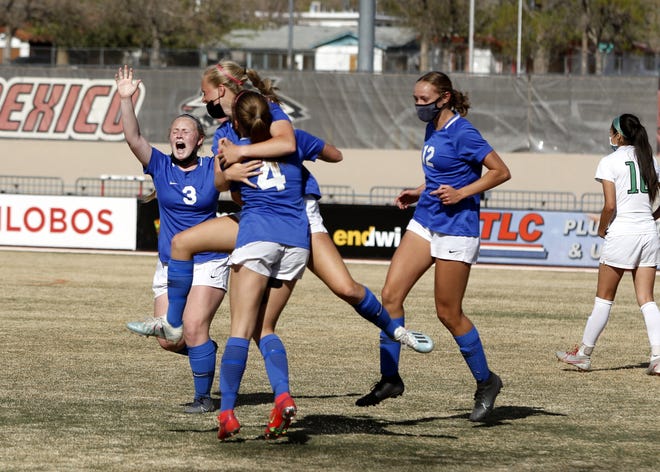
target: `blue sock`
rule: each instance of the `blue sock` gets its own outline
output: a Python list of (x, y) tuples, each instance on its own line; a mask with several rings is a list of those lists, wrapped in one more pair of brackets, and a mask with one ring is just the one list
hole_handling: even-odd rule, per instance
[(289, 376), (287, 354), (284, 346), (280, 338), (275, 334), (271, 334), (262, 338), (259, 343), (259, 347), (264, 360), (266, 371), (275, 397), (285, 392), (289, 392)]
[(170, 325), (174, 327), (180, 327), (182, 324), (182, 318), (188, 294), (192, 285), (194, 264), (193, 260), (179, 260), (171, 259), (168, 264), (167, 287), (168, 305), (167, 320)]
[(390, 317), (390, 315), (370, 289), (365, 286), (365, 296), (358, 304), (353, 306), (357, 313), (365, 319), (374, 324), (383, 331), (390, 337), (394, 337), (394, 331), (397, 326)]
[(216, 353), (217, 345), (211, 339), (201, 345), (188, 348), (190, 366), (192, 371), (195, 391), (195, 398), (210, 397), (210, 394), (213, 382), (216, 365)]
[[(184, 344), (181, 348), (176, 351), (172, 351), (175, 353), (184, 356), (188, 356), (189, 354), (189, 347)], [(212, 340), (211, 341), (214, 346), (215, 352), (217, 353), (218, 346), (216, 342)]]
[[(380, 368), (382, 376), (392, 376), (398, 374), (398, 370), (401, 348), (400, 342), (393, 340), (385, 333), (381, 331), (380, 336)], [(395, 327), (404, 326), (404, 321), (405, 317), (395, 318), (391, 320)]]
[(246, 366), (248, 356), (249, 340), (244, 338), (230, 337), (227, 341), (221, 361), (220, 371), (219, 375), (220, 379), (220, 384), (221, 400), (220, 411), (233, 410), (235, 406), (240, 385)]
[(473, 326), (472, 330), (463, 335), (454, 337), (466, 362), (474, 377), (477, 382), (482, 382), (488, 380), (490, 373), (485, 354), (477, 329)]

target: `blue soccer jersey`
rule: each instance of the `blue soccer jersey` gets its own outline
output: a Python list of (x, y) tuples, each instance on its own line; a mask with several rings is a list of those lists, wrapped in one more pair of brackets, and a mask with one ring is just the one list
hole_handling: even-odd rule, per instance
[[(302, 130), (296, 129), (295, 134), (298, 153), (306, 160), (315, 161), (316, 159), (323, 150), (325, 143), (323, 140)], [(313, 197), (317, 200), (321, 198), (321, 193), (319, 185), (317, 181), (307, 168), (303, 166), (304, 195)]]
[[(171, 157), (153, 147), (150, 161), (144, 172), (152, 177), (157, 194), (160, 217), (160, 229), (158, 239), (158, 249), (160, 261), (165, 264), (169, 263), (171, 252), (171, 241), (174, 235), (195, 225), (216, 217), (217, 205), (219, 194), (214, 185), (214, 163), (212, 157), (199, 157), (197, 167), (190, 171), (184, 171), (171, 162)], [(211, 252), (202, 252), (194, 255), (194, 262), (199, 263), (228, 256), (226, 254)]]
[(466, 198), (454, 205), (443, 205), (440, 199), (430, 193), (442, 185), (450, 185), (457, 190), (479, 179), (481, 176), (484, 159), (493, 149), (469, 121), (456, 114), (441, 130), (435, 130), (431, 122), (427, 128), (426, 137), (421, 157), (425, 178), (425, 188), (417, 204), (413, 218), (424, 226), (434, 231), (449, 235), (479, 237), (479, 216), (480, 196), (476, 195)]
[[(214, 156), (218, 154), (218, 143), (221, 138), (226, 137), (230, 139), (231, 142), (237, 142), (233, 140), (238, 138), (235, 133), (231, 124), (230, 120), (226, 120), (220, 123), (214, 133), (213, 139), (212, 141), (211, 150)], [(231, 139), (233, 135), (234, 139)]]
[[(302, 163), (305, 159), (314, 160), (325, 146), (322, 140), (305, 132), (296, 133), (297, 151), (276, 161), (263, 161), (261, 175), (249, 178), (258, 188), (251, 187), (241, 183), (232, 183), (232, 190), (240, 190), (244, 204), (242, 208), (236, 247), (240, 247), (249, 243), (259, 241), (276, 242), (285, 245), (310, 249), (310, 231), (303, 197), (305, 188), (305, 171)], [(249, 144), (249, 140), (243, 139), (238, 144)]]
[[(218, 152), (218, 143), (221, 138), (227, 138), (233, 143), (239, 143), (239, 138), (232, 126), (229, 119), (219, 125), (214, 134), (211, 150), (215, 156)], [(320, 138), (315, 137), (304, 131), (296, 129), (295, 132), (297, 142), (300, 135), (304, 134), (308, 137), (314, 137), (313, 141), (306, 142), (305, 146), (313, 146), (315, 147), (302, 151), (298, 145), (298, 152), (304, 151), (302, 155), (311, 157), (305, 158), (314, 161), (321, 152), (325, 144)], [(317, 199), (321, 199), (321, 193), (319, 185), (317, 181), (314, 177), (307, 169), (303, 167), (305, 187), (304, 192), (305, 195), (310, 195)], [(289, 117), (282, 109), (278, 103), (270, 102), (269, 104), (273, 122), (283, 120), (290, 121)], [(314, 150), (318, 147), (318, 151)]]

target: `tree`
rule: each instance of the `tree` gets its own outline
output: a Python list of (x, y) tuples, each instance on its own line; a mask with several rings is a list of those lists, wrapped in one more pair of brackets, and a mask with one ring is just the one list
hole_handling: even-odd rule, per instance
[(450, 52), (443, 57), (440, 64), (433, 64), (433, 68), (440, 68), (446, 70), (451, 70), (449, 62), (452, 58), (455, 40), (459, 39), (463, 44), (468, 33), (469, 19), (467, 13), (469, 9), (469, 0), (411, 0), (404, 2), (397, 0), (384, 0), (379, 3), (384, 12), (390, 15), (403, 18), (403, 24), (412, 28), (419, 33), (420, 53), (420, 70), (425, 71), (432, 68), (429, 59), (429, 54), (434, 46), (442, 46)]
[[(487, 6), (484, 10), (484, 14), (488, 19), (485, 29), (482, 33), (497, 39), (500, 54), (502, 58), (507, 58), (513, 65), (517, 52), (517, 39), (518, 6), (517, 1), (501, 1)], [(531, 28), (529, 27), (530, 15), (526, 8), (523, 17), (523, 37), (521, 43), (523, 47), (522, 56), (524, 58), (531, 54)]]
[(58, 51), (58, 63), (67, 63), (66, 49), (76, 47), (133, 47), (150, 49), (150, 66), (157, 67), (161, 65), (161, 48), (195, 49), (218, 36), (232, 24), (231, 16), (224, 14), (232, 11), (233, 4), (226, 0), (144, 0), (137, 2), (130, 0), (43, 0), (35, 3), (32, 32), (51, 38)]
[(112, 27), (104, 22), (105, 18), (112, 18), (112, 12), (105, 8), (100, 0), (44, 0), (35, 3), (32, 11), (33, 19), (30, 28), (31, 32), (41, 37), (50, 38), (56, 50), (56, 56), (57, 64), (68, 64), (67, 48), (91, 46), (96, 41), (103, 42), (107, 30)]
[[(595, 56), (595, 74), (600, 75), (603, 71), (605, 55), (615, 49), (622, 50), (630, 50), (635, 41), (641, 41), (648, 35), (652, 36), (655, 26), (652, 22), (654, 18), (647, 13), (655, 11), (657, 16), (658, 5), (656, 0), (580, 0), (579, 4), (582, 21), (581, 28), (582, 40), (581, 44), (582, 74), (587, 74), (587, 56), (591, 51)], [(657, 37), (657, 28), (654, 33)]]
[(33, 0), (4, 0), (0, 2), (0, 25), (4, 26), (6, 40), (2, 55), (2, 64), (8, 65), (11, 61), (11, 40), (15, 35), (18, 29), (24, 26), (31, 18), (31, 13), (32, 4), (37, 2)]
[[(161, 49), (197, 49), (213, 43), (233, 28), (258, 28), (288, 19), (289, 0), (244, 0), (239, 4), (226, 0), (0, 0), (0, 24), (11, 38), (20, 27), (42, 38), (49, 38), (58, 50), (58, 63), (67, 63), (66, 50), (77, 47), (132, 48), (148, 49), (151, 54), (150, 64), (155, 67), (161, 65)], [(575, 47), (581, 51), (582, 74), (592, 70), (600, 74), (610, 46), (614, 52), (632, 51), (642, 43), (655, 50), (660, 49), (660, 15), (657, 0), (523, 0), (522, 51), (530, 72), (541, 73), (563, 71), (563, 64), (556, 60)], [(470, 0), (379, 0), (378, 11), (402, 19), (402, 24), (417, 30), (420, 49), (420, 69), (460, 70), (462, 61), (467, 51)], [(474, 0), (477, 9), (475, 13), (475, 42), (495, 46), (504, 57), (513, 58), (517, 51), (517, 28), (518, 0)], [(358, 10), (360, 0), (322, 0), (321, 7), (324, 11)], [(294, 0), (294, 11), (307, 11), (312, 0)], [(8, 45), (3, 51), (4, 63), (9, 62), (11, 50)], [(255, 11), (270, 12), (270, 18), (262, 19), (255, 16)], [(592, 67), (587, 67), (590, 56), (597, 59)]]
[[(560, 51), (566, 50), (571, 43), (576, 40), (579, 29), (579, 15), (575, 15), (570, 1), (562, 0), (527, 0), (522, 3), (521, 55), (528, 71), (540, 74), (550, 72), (552, 59)], [(486, 28), (489, 34), (497, 39), (502, 49), (502, 54), (512, 58), (517, 51), (518, 0), (502, 0), (490, 5), (488, 12), (491, 18)]]
[[(587, 74), (590, 69), (588, 60), (591, 55), (596, 58), (593, 71), (597, 74), (602, 74), (605, 55), (612, 50), (631, 51), (635, 42), (644, 42), (652, 45), (658, 43), (658, 23), (657, 0), (534, 0), (523, 2), (523, 55), (532, 61), (531, 71), (541, 74), (551, 71), (553, 58), (564, 54), (579, 45), (581, 60), (581, 74)], [(505, 52), (511, 54), (511, 46), (514, 36), (512, 26), (518, 21), (513, 18), (517, 11), (517, 0), (502, 0), (490, 6), (490, 14), (493, 19), (488, 28), (491, 34), (498, 39)], [(556, 66), (554, 70), (563, 70), (563, 64)]]

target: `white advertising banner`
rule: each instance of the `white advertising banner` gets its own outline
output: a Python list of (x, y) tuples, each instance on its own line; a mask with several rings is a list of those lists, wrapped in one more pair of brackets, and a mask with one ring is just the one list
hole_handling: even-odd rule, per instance
[(70, 248), (117, 249), (136, 250), (137, 203), (135, 198), (20, 195), (0, 194), (0, 245)]

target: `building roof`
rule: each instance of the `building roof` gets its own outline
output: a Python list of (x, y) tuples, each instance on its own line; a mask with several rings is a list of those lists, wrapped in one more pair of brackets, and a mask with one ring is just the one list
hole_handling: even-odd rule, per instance
[[(225, 36), (215, 45), (220, 48), (230, 48), (260, 50), (288, 50), (289, 36), (289, 26), (283, 26), (277, 29), (263, 30), (251, 30), (243, 29), (233, 30)], [(299, 51), (310, 50), (337, 42), (341, 42), (345, 44), (347, 40), (358, 42), (358, 27), (345, 26), (339, 27), (300, 25), (294, 25), (292, 29), (292, 48)], [(398, 48), (409, 44), (415, 40), (418, 35), (410, 28), (384, 26), (375, 28), (374, 37), (374, 46), (386, 50), (390, 48)]]

